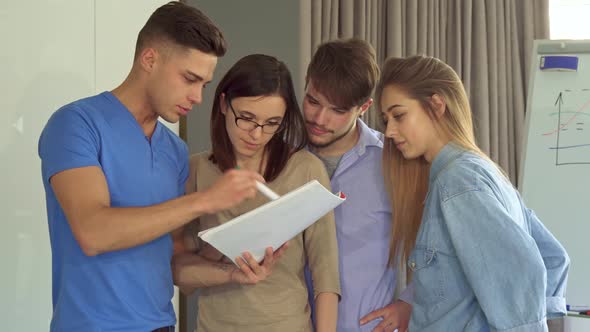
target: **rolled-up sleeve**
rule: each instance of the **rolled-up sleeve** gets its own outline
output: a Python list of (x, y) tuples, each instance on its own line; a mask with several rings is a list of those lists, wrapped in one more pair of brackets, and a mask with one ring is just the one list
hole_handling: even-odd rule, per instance
[(412, 283), (411, 283), (406, 286), (406, 287), (400, 294), (398, 299), (409, 304), (413, 304), (414, 296), (414, 288)]
[[(339, 273), (338, 250), (336, 235), (334, 215), (333, 211), (331, 211), (316, 222), (306, 229), (303, 234), (305, 250), (307, 254), (308, 263), (312, 278), (314, 294), (314, 300), (321, 293), (325, 292), (334, 293), (340, 296), (341, 294)], [(331, 189), (329, 178), (326, 171), (319, 160), (311, 165), (309, 179), (315, 179), (330, 191)]]
[(548, 318), (556, 318), (566, 315), (566, 306), (565, 297), (567, 278), (569, 269), (570, 261), (569, 257), (565, 249), (553, 235), (549, 231), (538, 218), (533, 211), (527, 208), (525, 210), (531, 229), (531, 234), (537, 245), (547, 271), (547, 281), (546, 296), (547, 314)]
[(545, 300), (546, 272), (542, 257), (532, 236), (528, 234), (526, 227), (521, 227), (507, 211), (497, 198), (484, 191), (472, 190), (453, 196), (442, 203), (442, 210), (447, 228), (461, 266), (472, 289), (493, 331), (542, 331), (545, 324), (546, 298)]

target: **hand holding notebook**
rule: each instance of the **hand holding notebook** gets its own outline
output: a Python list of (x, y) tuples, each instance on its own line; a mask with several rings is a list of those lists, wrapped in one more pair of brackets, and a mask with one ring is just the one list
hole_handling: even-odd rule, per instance
[(327, 213), (345, 201), (345, 196), (340, 193), (336, 195), (330, 192), (317, 181), (313, 180), (302, 186), (259, 207), (216, 227), (200, 232), (199, 237), (210, 244), (226, 256), (233, 259), (239, 256), (244, 252), (250, 252), (259, 263), (264, 257), (265, 248), (271, 247), (275, 250), (311, 225)]

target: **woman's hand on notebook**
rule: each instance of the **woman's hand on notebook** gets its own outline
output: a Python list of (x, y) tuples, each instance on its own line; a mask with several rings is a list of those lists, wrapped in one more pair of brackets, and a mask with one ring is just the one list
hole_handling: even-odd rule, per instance
[(235, 268), (231, 275), (231, 281), (240, 284), (255, 284), (265, 279), (272, 274), (272, 271), (276, 263), (280, 258), (288, 247), (288, 242), (286, 242), (273, 253), (273, 249), (270, 247), (266, 248), (265, 256), (262, 262), (258, 263), (251, 254), (246, 252), (242, 256), (236, 258), (236, 263), (240, 269)]

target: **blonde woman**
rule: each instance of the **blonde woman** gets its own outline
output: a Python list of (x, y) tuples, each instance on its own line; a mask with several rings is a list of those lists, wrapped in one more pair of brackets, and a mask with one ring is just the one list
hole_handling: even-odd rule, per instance
[(394, 216), (391, 257), (401, 254), (411, 273), (415, 291), (409, 331), (547, 331), (546, 318), (564, 315), (566, 310), (564, 298), (569, 259), (563, 247), (524, 204), (518, 193), (500, 169), (475, 144), (471, 112), (465, 90), (458, 75), (446, 64), (436, 58), (416, 56), (407, 58), (391, 58), (385, 62), (377, 92), (377, 102), (387, 129), (383, 160), (386, 186), (392, 198)]

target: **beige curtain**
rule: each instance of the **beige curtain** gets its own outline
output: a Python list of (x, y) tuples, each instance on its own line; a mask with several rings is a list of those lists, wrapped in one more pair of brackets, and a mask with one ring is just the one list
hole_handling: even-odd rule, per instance
[[(549, 17), (548, 0), (301, 0), (301, 58), (304, 71), (316, 47), (323, 42), (334, 39), (356, 37), (370, 42), (376, 49), (379, 64), (390, 55), (399, 57), (422, 54), (438, 57), (453, 67), (462, 79), (468, 93), (473, 112), (476, 138), (480, 147), (507, 172), (514, 184), (518, 183), (518, 172), (521, 149), (532, 46), (534, 39), (545, 39), (549, 37)], [(371, 127), (380, 129), (376, 112), (372, 111), (366, 114), (364, 119)], [(406, 283), (403, 264), (399, 274), (397, 293)]]
[[(479, 146), (506, 170), (514, 184), (517, 180), (530, 62), (533, 39), (549, 38), (548, 0), (302, 0), (302, 67), (304, 71), (315, 48), (322, 42), (339, 38), (357, 37), (368, 41), (376, 48), (379, 63), (389, 56), (405, 56), (424, 54), (438, 57), (453, 67), (462, 79), (470, 98)], [(365, 119), (370, 126), (378, 128), (376, 112), (368, 112)]]

